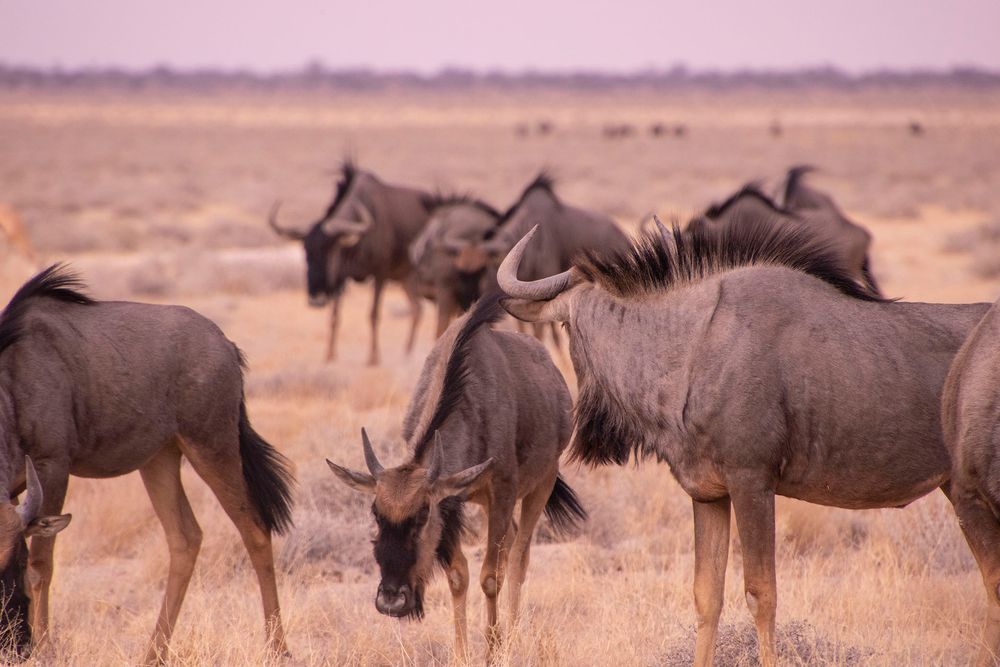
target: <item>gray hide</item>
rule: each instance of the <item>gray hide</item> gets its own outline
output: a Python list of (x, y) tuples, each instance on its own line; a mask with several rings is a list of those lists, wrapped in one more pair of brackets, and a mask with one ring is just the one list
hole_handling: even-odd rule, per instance
[(742, 540), (747, 601), (755, 618), (763, 664), (774, 665), (774, 494), (845, 508), (901, 507), (947, 482), (951, 464), (941, 434), (939, 403), (950, 360), (989, 306), (885, 302), (846, 275), (830, 252), (802, 230), (764, 223), (728, 227), (721, 236), (665, 230), (645, 237), (634, 249), (601, 259), (592, 257), (570, 271), (537, 284), (520, 283), (515, 276), (523, 245), (514, 248), (501, 267), (497, 279), (512, 298), (503, 303), (511, 314), (530, 321), (568, 322), (571, 356), (579, 381), (573, 455), (589, 463), (626, 463), (632, 454), (666, 460), (679, 484), (694, 500), (696, 548), (695, 598), (701, 615), (695, 664), (710, 666), (722, 597), (731, 502)]

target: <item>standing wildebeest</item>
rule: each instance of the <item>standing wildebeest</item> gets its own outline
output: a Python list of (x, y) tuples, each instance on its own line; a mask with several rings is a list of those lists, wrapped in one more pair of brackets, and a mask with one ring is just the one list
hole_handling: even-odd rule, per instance
[(977, 662), (981, 665), (994, 665), (1000, 656), (1000, 301), (990, 310), (972, 332), (953, 361), (945, 386), (942, 399), (942, 421), (944, 436), (952, 458), (952, 475), (950, 496), (968, 542), (981, 570), (987, 595), (988, 610)]
[(467, 196), (435, 197), (429, 205), (432, 210), (431, 219), (410, 247), (410, 256), (422, 293), (436, 302), (438, 314), (436, 335), (440, 338), (451, 321), (458, 313), (467, 311), (474, 301), (495, 285), (495, 264), (482, 248), (480, 242), (486, 235), (494, 230), (502, 214), (483, 201)]
[(755, 620), (763, 665), (776, 664), (774, 637), (776, 601), (774, 503), (776, 494), (843, 508), (901, 507), (949, 481), (950, 459), (942, 438), (939, 405), (947, 368), (966, 336), (987, 309), (987, 304), (954, 305), (888, 302), (855, 281), (832, 252), (802, 229), (759, 222), (726, 227), (721, 233), (666, 231), (644, 235), (633, 247), (601, 257), (589, 255), (567, 272), (529, 283), (518, 280), (516, 271), (533, 232), (520, 241), (501, 265), (497, 281), (512, 298), (502, 303), (512, 315), (528, 321), (567, 322), (571, 356), (579, 381), (573, 453), (590, 464), (626, 463), (632, 454), (666, 460), (681, 487), (692, 497), (695, 529), (695, 601), (699, 620), (695, 664), (711, 665), (723, 597), (732, 505), (741, 539), (747, 604)]
[(416, 189), (386, 184), (369, 172), (358, 170), (349, 160), (342, 165), (335, 197), (321, 218), (311, 226), (307, 233), (281, 228), (276, 220), (278, 205), (271, 212), (269, 223), (276, 232), (288, 238), (303, 241), (306, 257), (309, 304), (318, 308), (332, 301), (330, 335), (326, 357), (328, 361), (335, 358), (340, 299), (346, 280), (360, 281), (372, 278), (374, 293), (370, 315), (371, 343), (368, 364), (375, 365), (379, 362), (378, 327), (382, 294), (387, 281), (395, 281), (401, 284), (410, 302), (412, 320), (406, 351), (412, 350), (422, 310), (408, 249), (427, 221), (429, 212), (425, 204), (430, 196)]
[[(48, 626), (48, 591), (53, 569), (54, 535), (70, 518), (60, 516), (70, 474), (95, 478), (116, 477), (138, 469), (166, 535), (171, 558), (164, 599), (145, 662), (162, 661), (199, 552), (202, 534), (181, 485), (180, 466), (183, 455), (212, 490), (239, 531), (259, 581), (270, 645), (278, 654), (287, 652), (280, 615), (271, 548), (271, 533), (284, 531), (290, 524), (292, 476), (286, 459), (252, 429), (243, 403), (242, 354), (211, 321), (186, 308), (122, 302), (96, 302), (79, 291), (79, 281), (56, 265), (42, 272), (21, 287), (0, 316), (0, 484), (11, 494), (27, 481), (28, 494), (23, 508), (4, 503), (2, 513), (2, 547), (5, 591), (20, 601), (27, 568), (32, 604), (30, 627), (22, 604), (4, 609), (4, 630), (10, 632), (10, 622), (18, 622), (14, 632), (19, 646), (43, 639)], [(24, 537), (32, 536), (30, 554), (25, 558)]]
[[(567, 386), (542, 345), (526, 335), (489, 328), (504, 314), (495, 291), (480, 300), (469, 314), (452, 324), (429, 355), (404, 421), (403, 435), (414, 452), (407, 463), (384, 470), (363, 430), (364, 454), (369, 473), (354, 472), (327, 461), (337, 477), (354, 488), (374, 494), (373, 511), (378, 529), (373, 553), (382, 573), (375, 604), (379, 612), (396, 617), (422, 617), (424, 587), (432, 575), (435, 561), (446, 571), (453, 600), (456, 653), (464, 656), (467, 645), (465, 611), (469, 567), (460, 545), (463, 503), (468, 500), (481, 506), (486, 514), (487, 545), (479, 582), (487, 600), (487, 636), (491, 656), (500, 636), (496, 601), (504, 582), (508, 552), (510, 556), (509, 614), (512, 625), (516, 620), (534, 527), (543, 510), (558, 531), (569, 528), (587, 516), (572, 490), (559, 475), (559, 458), (571, 435), (571, 401)], [(513, 521), (514, 505), (521, 498), (520, 523)]]
[[(871, 273), (868, 253), (871, 243), (871, 235), (867, 230), (846, 218), (825, 194), (809, 189), (801, 183), (801, 176), (809, 168), (795, 168), (789, 171), (785, 198), (792, 206), (781, 207), (752, 183), (744, 186), (722, 203), (709, 207), (704, 214), (691, 221), (688, 228), (705, 227), (716, 232), (723, 228), (735, 225), (772, 224), (804, 228), (837, 256), (840, 264), (850, 272), (854, 280), (877, 294), (879, 289)], [(821, 206), (816, 205), (813, 196), (825, 198), (826, 203)]]
[[(629, 240), (609, 216), (565, 204), (556, 196), (553, 179), (543, 171), (526, 187), (516, 202), (504, 213), (495, 232), (483, 242), (482, 249), (497, 264), (533, 225), (539, 225), (538, 240), (526, 254), (521, 266), (519, 277), (524, 280), (535, 280), (568, 269), (577, 256), (588, 250), (625, 248)], [(552, 325), (551, 331), (554, 343), (559, 346), (558, 326)], [(542, 325), (535, 325), (535, 335), (541, 339)]]

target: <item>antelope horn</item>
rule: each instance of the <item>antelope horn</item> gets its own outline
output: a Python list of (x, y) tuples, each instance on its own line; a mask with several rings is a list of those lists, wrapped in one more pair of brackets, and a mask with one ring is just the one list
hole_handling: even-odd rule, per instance
[(548, 300), (553, 298), (566, 289), (574, 282), (574, 277), (571, 269), (549, 277), (534, 281), (522, 281), (517, 278), (517, 273), (525, 250), (538, 229), (536, 224), (511, 250), (500, 265), (497, 275), (499, 286), (508, 296), (535, 301)]
[(359, 221), (347, 220), (334, 218), (323, 223), (323, 230), (330, 235), (340, 232), (347, 233), (363, 234), (371, 229), (374, 224), (374, 219), (370, 210), (362, 204), (357, 206), (358, 215), (362, 219)]
[(277, 219), (277, 214), (281, 205), (281, 201), (276, 201), (273, 205), (270, 212), (268, 220), (270, 226), (275, 232), (281, 236), (295, 240), (301, 240), (305, 237), (304, 233), (294, 230), (284, 228), (279, 225)]
[(384, 470), (375, 453), (366, 430), (362, 428), (363, 451), (366, 463), (369, 470), (372, 475), (377, 478)]
[(442, 459), (442, 446), (439, 431), (435, 431), (434, 442), (432, 449), (430, 461), (427, 472), (427, 480), (429, 484), (433, 484), (440, 476)]
[(671, 233), (658, 217), (658, 215), (654, 214), (653, 218), (662, 241), (665, 247), (671, 247), (673, 236)]
[(23, 527), (26, 528), (38, 515), (42, 505), (43, 497), (43, 490), (35, 468), (29, 456), (25, 456), (26, 476), (26, 492), (24, 502), (16, 507), (16, 511), (20, 518)]

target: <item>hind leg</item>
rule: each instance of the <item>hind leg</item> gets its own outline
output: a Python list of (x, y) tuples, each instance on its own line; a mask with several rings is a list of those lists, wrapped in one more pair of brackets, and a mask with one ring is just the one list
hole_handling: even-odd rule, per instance
[(555, 485), (557, 469), (553, 469), (552, 473), (548, 476), (533, 490), (521, 500), (520, 527), (515, 533), (509, 557), (508, 582), (508, 609), (511, 633), (513, 632), (519, 616), (521, 588), (523, 584), (529, 562), (531, 544), (535, 528)]
[(414, 347), (423, 312), (423, 306), (418, 288), (414, 279), (403, 281), (402, 285), (410, 305), (411, 315), (411, 325), (407, 341), (405, 350), (407, 354), (411, 353)]
[(202, 540), (202, 532), (196, 520), (181, 484), (180, 467), (181, 454), (176, 445), (171, 444), (140, 469), (140, 474), (157, 516), (163, 526), (170, 554), (169, 568), (164, 597), (157, 623), (144, 660), (147, 665), (164, 663), (167, 656), (167, 647), (192, 575)]
[(336, 359), (336, 346), (339, 321), (340, 295), (336, 295), (332, 299), (330, 318), (330, 327), (329, 334), (326, 357), (326, 361), (329, 362)]
[(976, 664), (981, 665), (995, 665), (1000, 657), (1000, 524), (1000, 522), (987, 501), (977, 489), (958, 483), (956, 479), (946, 494), (952, 502), (965, 537), (978, 563), (986, 590), (988, 607)]
[(492, 662), (501, 639), (501, 633), (499, 624), (497, 600), (503, 585), (509, 548), (509, 531), (516, 499), (513, 494), (501, 493), (493, 496), (490, 500), (487, 512), (487, 545), (480, 576), (480, 584), (486, 598), (487, 626), (487, 643), (488, 661)]
[(237, 439), (234, 432), (232, 444), (222, 447), (202, 447), (194, 443), (182, 442), (182, 452), (188, 457), (197, 473), (211, 489), (239, 532), (256, 574), (261, 594), (269, 645), (272, 650), (279, 655), (288, 653), (280, 613), (274, 567), (270, 532), (264, 527), (255, 510), (244, 480)]

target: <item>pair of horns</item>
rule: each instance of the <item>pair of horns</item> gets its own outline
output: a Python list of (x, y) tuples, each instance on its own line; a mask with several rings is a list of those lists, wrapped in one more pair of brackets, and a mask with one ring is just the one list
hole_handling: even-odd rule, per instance
[[(371, 475), (377, 479), (384, 471), (384, 467), (378, 459), (367, 433), (366, 429), (362, 428), (362, 437), (363, 451), (366, 464)], [(441, 467), (441, 442), (439, 432), (435, 432), (435, 439), (428, 468), (427, 476), (428, 482), (432, 483), (437, 480), (440, 475)]]
[[(338, 219), (332, 219), (323, 223), (322, 229), (330, 235), (340, 232), (363, 234), (369, 230), (374, 224), (374, 219), (370, 210), (366, 206), (360, 205), (357, 208), (360, 221), (353, 221)], [(269, 226), (279, 235), (293, 240), (303, 240), (306, 236), (305, 232), (290, 228), (281, 226), (278, 221), (278, 212), (282, 203), (278, 200), (272, 207), (268, 219)]]

